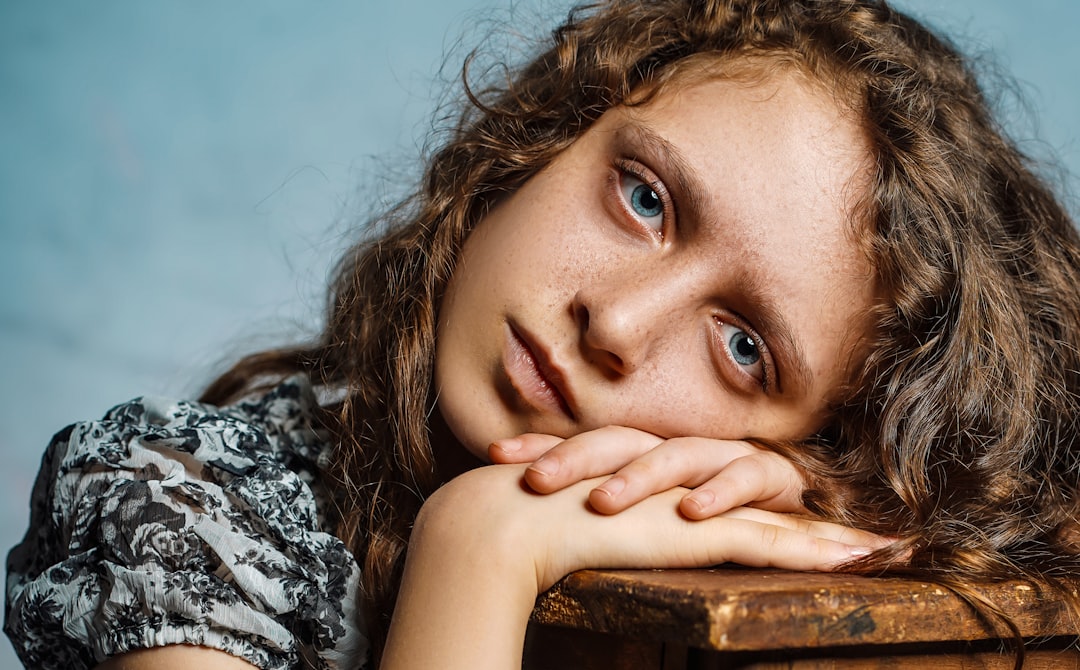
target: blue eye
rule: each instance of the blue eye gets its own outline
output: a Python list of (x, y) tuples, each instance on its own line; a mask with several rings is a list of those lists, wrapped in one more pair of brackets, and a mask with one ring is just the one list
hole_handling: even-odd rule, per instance
[(664, 218), (664, 200), (653, 187), (629, 173), (624, 173), (621, 178), (621, 188), (623, 196), (629, 206), (629, 210), (653, 230), (662, 231)]
[(631, 194), (631, 205), (637, 213), (647, 218), (661, 215), (663, 212), (663, 203), (653, 190), (644, 183), (635, 187)]
[(754, 336), (745, 330), (729, 323), (720, 322), (721, 336), (728, 353), (733, 361), (748, 374), (755, 379), (764, 381), (765, 377), (764, 364), (762, 360), (762, 353), (758, 343)]
[(732, 336), (728, 343), (731, 352), (734, 359), (741, 365), (752, 365), (756, 363), (760, 360), (760, 355), (752, 338), (745, 332), (739, 331)]

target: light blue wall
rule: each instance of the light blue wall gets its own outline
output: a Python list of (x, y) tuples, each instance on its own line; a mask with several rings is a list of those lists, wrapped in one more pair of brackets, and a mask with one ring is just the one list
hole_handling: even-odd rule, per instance
[[(327, 268), (349, 234), (349, 222), (378, 202), (387, 172), (407, 182), (436, 97), (443, 88), (435, 75), (445, 52), (453, 52), (447, 76), (453, 77), (464, 51), (454, 43), (465, 32), (473, 42), (491, 15), (506, 17), (511, 0), (444, 0), (385, 2), (366, 0), (187, 0), (183, 2), (10, 0), (0, 3), (0, 452), (8, 463), (0, 472), (0, 547), (10, 547), (26, 526), (26, 501), (41, 452), (52, 432), (74, 419), (98, 416), (112, 404), (141, 393), (191, 394), (218, 364), (241, 351), (308, 333), (317, 324)], [(906, 0), (902, 3), (951, 32), (969, 50), (986, 53), (1018, 78), (1031, 112), (1009, 121), (1037, 155), (1057, 154), (1073, 174), (1080, 174), (1080, 45), (1075, 36), (1080, 6), (1070, 0), (953, 0)], [(17, 663), (6, 641), (0, 644), (0, 669)], [(547, 2), (540, 14), (560, 15), (567, 3)], [(517, 8), (515, 23), (532, 17), (531, 10)]]
[(910, 11), (952, 37), (965, 53), (972, 54), (990, 74), (987, 84), (992, 99), (999, 94), (1005, 124), (1030, 155), (1054, 161), (1072, 174), (1071, 182), (1062, 188), (1072, 194), (1069, 203), (1075, 219), (1080, 212), (1080, 129), (1080, 44), (1074, 31), (1080, 19), (1080, 4), (1071, 0), (1031, 0), (1027, 2), (1003, 0), (896, 0), (895, 4)]

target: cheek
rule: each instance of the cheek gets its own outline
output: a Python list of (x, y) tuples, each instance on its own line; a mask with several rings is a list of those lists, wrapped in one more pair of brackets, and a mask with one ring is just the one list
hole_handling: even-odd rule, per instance
[(648, 370), (648, 374), (635, 376), (633, 382), (612, 392), (604, 412), (598, 415), (596, 428), (608, 425), (625, 425), (665, 437), (692, 436), (716, 439), (739, 440), (754, 438), (779, 441), (804, 439), (815, 432), (822, 422), (817, 412), (799, 401), (745, 395), (727, 387), (710, 372), (710, 368), (692, 355), (674, 355)]
[(705, 365), (686, 347), (673, 342), (667, 351), (620, 383), (607, 388), (602, 404), (604, 408), (594, 416), (598, 428), (607, 425), (624, 425), (656, 434), (662, 437), (693, 436), (733, 439), (746, 436), (745, 408), (740, 407), (740, 399), (721, 387)]

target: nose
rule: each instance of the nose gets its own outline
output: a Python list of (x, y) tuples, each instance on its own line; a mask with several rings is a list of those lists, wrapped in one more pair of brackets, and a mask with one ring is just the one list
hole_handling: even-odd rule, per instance
[(644, 272), (632, 277), (610, 275), (592, 282), (578, 290), (573, 299), (572, 309), (580, 335), (580, 342), (585, 359), (614, 376), (629, 375), (642, 366), (659, 348), (664, 339), (672, 337), (677, 330), (675, 320), (687, 302), (693, 299), (687, 276), (673, 273)]

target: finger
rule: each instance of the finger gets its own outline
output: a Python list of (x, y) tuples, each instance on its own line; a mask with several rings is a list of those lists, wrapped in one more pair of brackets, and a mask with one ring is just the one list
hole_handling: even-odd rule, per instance
[(526, 470), (525, 480), (536, 492), (547, 493), (559, 490), (588, 478), (609, 474), (660, 444), (664, 440), (650, 433), (621, 426), (608, 426), (571, 437), (561, 442), (542, 455)]
[(749, 507), (737, 507), (722, 514), (719, 518), (748, 520), (757, 523), (779, 526), (789, 530), (822, 539), (872, 551), (892, 544), (896, 539), (882, 536), (866, 531), (822, 520), (789, 514), (780, 513)]
[(770, 452), (759, 452), (734, 459), (712, 478), (699, 485), (680, 502), (680, 510), (691, 519), (704, 519), (737, 506), (748, 505), (779, 512), (805, 512), (801, 497), (804, 489), (803, 480), (789, 460)]
[[(615, 514), (653, 494), (678, 486), (696, 487), (705, 483), (718, 472), (729, 466), (732, 462), (753, 452), (754, 447), (742, 442), (695, 438), (674, 438), (664, 442), (621, 468), (610, 478), (590, 493), (589, 500), (594, 509), (605, 514)], [(744, 500), (728, 506), (724, 509), (749, 501)]]
[(883, 539), (874, 535), (824, 522), (750, 508), (737, 508), (722, 515), (701, 521), (688, 520), (674, 509), (685, 490), (677, 488), (652, 496), (619, 515), (598, 517), (591, 527), (585, 546), (589, 553), (598, 552), (583, 561), (581, 565), (604, 565), (610, 567), (683, 567), (706, 566), (730, 561), (753, 567), (775, 567), (797, 570), (831, 570), (868, 554), (882, 545)]
[(527, 433), (514, 437), (497, 440), (491, 443), (488, 448), (488, 454), (491, 461), (497, 464), (531, 463), (564, 440), (564, 438), (552, 435), (532, 433)]
[(727, 528), (734, 539), (727, 548), (725, 560), (751, 567), (770, 567), (806, 571), (830, 571), (870, 553), (872, 549), (866, 546), (854, 545), (831, 538), (782, 526), (745, 520)]

